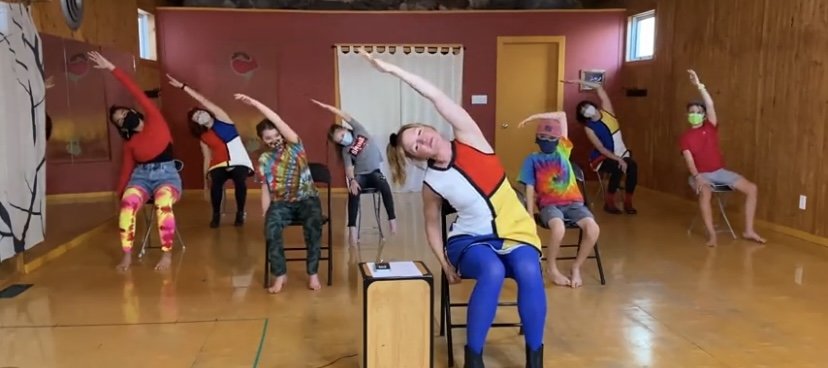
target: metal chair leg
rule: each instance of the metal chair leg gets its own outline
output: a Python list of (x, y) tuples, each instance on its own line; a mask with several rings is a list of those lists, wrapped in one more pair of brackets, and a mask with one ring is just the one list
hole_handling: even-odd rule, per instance
[(381, 204), (381, 198), (379, 193), (374, 193), (372, 196), (373, 208), (378, 229), (380, 237), (380, 239), (384, 239), (383, 228), (382, 230), (380, 210)]
[(155, 212), (151, 210), (147, 210), (147, 206), (145, 204), (143, 209), (145, 226), (146, 231), (142, 241), (141, 250), (139, 251), (138, 258), (141, 259), (145, 255), (150, 239), (152, 228), (152, 224), (155, 214)]
[(732, 227), (725, 211), (724, 201), (722, 200), (721, 195), (716, 195), (722, 217), (727, 227), (733, 238), (733, 239), (737, 239), (737, 237)]

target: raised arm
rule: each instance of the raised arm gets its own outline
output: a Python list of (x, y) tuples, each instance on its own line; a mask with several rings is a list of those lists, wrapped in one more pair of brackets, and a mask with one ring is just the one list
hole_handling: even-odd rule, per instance
[(181, 89), (187, 93), (214, 115), (218, 119), (229, 124), (233, 124), (233, 123), (227, 113), (217, 105), (212, 102), (188, 85), (179, 81), (171, 76), (170, 74), (167, 74), (168, 81), (173, 87)]
[(299, 142), (299, 138), (297, 133), (285, 123), (279, 115), (269, 108), (260, 102), (250, 97), (243, 94), (234, 94), (236, 99), (259, 110), (266, 118), (274, 123), (278, 131), (287, 142), (294, 144)]
[(331, 105), (325, 104), (314, 99), (311, 99), (312, 102), (318, 106), (332, 113), (342, 119), (340, 124), (349, 129), (353, 129), (353, 126), (349, 123), (354, 120), (350, 115), (335, 107)]
[(541, 113), (530, 116), (526, 118), (518, 124), (518, 128), (522, 128), (528, 123), (533, 121), (547, 119), (556, 120), (560, 122), (561, 130), (561, 137), (568, 137), (568, 127), (567, 118), (565, 112), (551, 112)]
[(598, 95), (601, 102), (601, 108), (611, 114), (615, 115), (614, 109), (612, 105), (611, 101), (607, 93), (604, 89), (602, 85), (598, 83), (581, 80), (571, 80), (567, 81), (561, 81), (569, 84), (578, 84), (593, 88)]
[(365, 52), (360, 53), (379, 71), (396, 76), (407, 84), (432, 103), (443, 118), (453, 127), (455, 136), (460, 140), (484, 152), (492, 152), (493, 150), (477, 124), (462, 106), (453, 101), (446, 94), (424, 78), (409, 72), (397, 66), (376, 58)]
[(717, 126), (717, 118), (715, 109), (714, 104), (712, 98), (706, 89), (705, 85), (701, 83), (695, 71), (693, 70), (688, 70), (689, 76), (691, 82), (699, 91), (702, 97), (705, 107), (707, 119), (709, 122), (715, 126)]
[(428, 185), (424, 185), (422, 189), (423, 206), (426, 229), (427, 240), (432, 251), (446, 274), (447, 277), (451, 283), (459, 281), (459, 277), (457, 277), (456, 273), (445, 258), (440, 219), (442, 215), (442, 198), (432, 191)]
[[(113, 75), (128, 91), (139, 104), (145, 115), (154, 117), (163, 121), (163, 116), (158, 108), (146, 95), (142, 88), (139, 87), (126, 72), (116, 67), (99, 53), (95, 51), (87, 52), (88, 58), (93, 62), (95, 68), (109, 70)], [(147, 119), (144, 121), (149, 121), (154, 119)]]

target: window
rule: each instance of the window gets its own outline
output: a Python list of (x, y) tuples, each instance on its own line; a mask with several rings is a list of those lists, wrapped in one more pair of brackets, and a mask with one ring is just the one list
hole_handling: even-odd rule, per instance
[(155, 22), (154, 15), (138, 8), (138, 20), (139, 42), (139, 53), (141, 59), (153, 60), (157, 60), (156, 47), (156, 41)]
[(626, 61), (632, 61), (649, 60), (653, 58), (654, 54), (655, 38), (655, 10), (651, 10), (646, 12), (629, 17), (627, 35), (627, 54)]

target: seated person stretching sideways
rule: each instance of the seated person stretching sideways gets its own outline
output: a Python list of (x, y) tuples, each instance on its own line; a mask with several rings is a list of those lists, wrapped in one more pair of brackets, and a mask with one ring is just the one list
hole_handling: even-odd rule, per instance
[[(530, 154), (525, 160), (520, 173), (518, 181), (525, 185), (526, 206), (529, 213), (534, 213), (536, 204), (540, 210), (540, 220), (550, 228), (550, 238), (547, 273), (555, 285), (579, 287), (583, 284), (579, 269), (589, 255), (597, 241), (600, 229), (584, 202), (570, 158), (573, 145), (567, 134), (567, 120), (564, 112), (554, 112), (534, 115), (519, 123), (520, 128), (530, 121), (539, 120), (535, 141), (541, 151)], [(584, 230), (584, 236), (581, 241), (580, 248), (572, 267), (570, 277), (564, 275), (557, 269), (556, 260), (565, 232), (565, 220), (572, 222)]]
[(688, 70), (691, 83), (698, 88), (702, 96), (704, 103), (692, 102), (687, 104), (688, 121), (691, 127), (682, 134), (679, 141), (680, 149), (691, 175), (689, 183), (699, 196), (699, 204), (704, 224), (708, 233), (707, 246), (717, 246), (716, 230), (713, 224), (711, 202), (714, 186), (726, 186), (746, 194), (745, 211), (745, 230), (743, 234), (743, 238), (760, 243), (766, 243), (764, 239), (757, 234), (754, 229), (754, 217), (756, 208), (758, 192), (757, 186), (740, 175), (725, 168), (724, 161), (718, 144), (718, 121), (711, 96), (700, 82), (696, 73), (692, 70)]
[(260, 102), (242, 94), (236, 94), (235, 98), (259, 110), (266, 117), (256, 127), (257, 134), (269, 150), (261, 154), (258, 161), (258, 174), (262, 180), (262, 209), (265, 216), (265, 233), (271, 272), (275, 277), (273, 284), (269, 285), (268, 292), (277, 293), (281, 291), (287, 280), (286, 262), (282, 230), (294, 221), (302, 223), (307, 251), (307, 273), (309, 277), (308, 289), (318, 290), (322, 287), (318, 277), (318, 266), (321, 253), (321, 240), (323, 221), (322, 210), (318, 192), (312, 177), (303, 143), (295, 131), (288, 126), (275, 112)]

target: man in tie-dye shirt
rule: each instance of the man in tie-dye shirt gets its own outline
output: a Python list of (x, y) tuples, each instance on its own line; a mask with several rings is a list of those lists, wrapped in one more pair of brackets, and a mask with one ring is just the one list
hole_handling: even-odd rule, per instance
[[(584, 202), (570, 158), (573, 145), (568, 138), (566, 114), (560, 112), (533, 115), (520, 123), (520, 127), (533, 120), (539, 120), (535, 141), (541, 151), (530, 154), (524, 161), (518, 180), (526, 186), (525, 194), (527, 210), (531, 213), (535, 213), (535, 206), (540, 209), (540, 221), (550, 228), (550, 238), (547, 273), (556, 285), (582, 286), (580, 267), (589, 255), (597, 240), (599, 228), (592, 214)], [(556, 264), (556, 259), (565, 231), (565, 221), (577, 224), (584, 232), (580, 248), (569, 277), (559, 271)]]
[(259, 157), (258, 174), (262, 182), (262, 209), (265, 216), (265, 233), (271, 272), (276, 278), (267, 290), (271, 293), (279, 293), (287, 280), (286, 260), (284, 252), (283, 231), (285, 227), (294, 222), (302, 223), (307, 249), (307, 272), (309, 276), (309, 288), (316, 291), (322, 287), (318, 277), (318, 265), (321, 252), (321, 239), (323, 220), (320, 198), (311, 174), (304, 146), (298, 135), (273, 111), (259, 102), (247, 96), (238, 94), (235, 98), (258, 109), (266, 117), (256, 127), (258, 135), (268, 149)]

